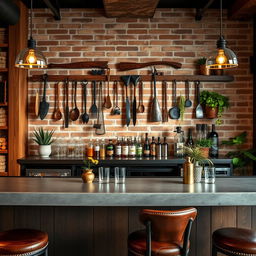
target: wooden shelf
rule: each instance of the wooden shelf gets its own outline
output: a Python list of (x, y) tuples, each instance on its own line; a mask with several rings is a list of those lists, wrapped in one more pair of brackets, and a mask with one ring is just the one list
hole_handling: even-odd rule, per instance
[[(234, 77), (233, 76), (229, 76), (223, 75), (224, 76), (212, 75), (207, 76), (201, 75), (166, 75), (162, 76), (160, 75), (156, 77), (157, 81), (174, 81), (172, 80), (181, 81), (186, 81), (186, 80), (194, 82), (194, 81), (207, 82), (230, 82), (234, 81)], [(85, 80), (90, 81), (106, 81), (108, 76), (104, 75), (49, 75), (48, 77), (48, 81), (50, 82), (65, 81), (67, 78), (71, 81), (81, 81)], [(43, 80), (43, 76), (41, 75), (34, 75), (31, 77), (29, 77), (29, 81), (32, 82), (42, 82)], [(141, 75), (141, 80), (144, 81), (152, 81), (152, 75)], [(111, 76), (110, 77), (110, 81), (122, 81), (120, 75), (113, 75)]]
[(9, 128), (6, 126), (0, 126), (0, 130), (7, 130)]
[(0, 68), (0, 72), (8, 72), (8, 68)]
[(8, 47), (8, 43), (0, 43), (0, 47)]
[(8, 103), (0, 103), (0, 107), (3, 107), (8, 106)]
[(1, 150), (0, 148), (0, 154), (8, 154), (8, 150), (7, 149), (5, 150)]
[(8, 176), (8, 172), (0, 172), (0, 176)]

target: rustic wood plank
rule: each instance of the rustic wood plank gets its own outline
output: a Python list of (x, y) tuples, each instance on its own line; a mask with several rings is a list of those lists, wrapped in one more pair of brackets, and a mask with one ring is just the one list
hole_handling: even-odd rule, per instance
[(252, 206), (251, 209), (251, 225), (252, 229), (256, 230), (256, 206)]
[(256, 14), (256, 0), (236, 0), (229, 11), (229, 18), (232, 19), (248, 19), (252, 17), (252, 16)]
[(252, 224), (251, 207), (249, 206), (239, 206), (241, 207), (237, 207), (237, 227), (242, 228), (246, 228), (251, 229)]
[[(83, 255), (93, 255), (93, 207), (55, 207), (55, 215), (54, 219), (55, 223), (55, 239), (54, 237), (55, 245), (55, 255), (58, 256)], [(100, 247), (100, 244), (96, 245)]]
[(107, 17), (119, 17), (146, 18), (150, 18), (154, 16), (155, 10), (159, 1), (160, 0), (142, 0), (138, 1), (134, 0), (103, 0), (105, 12)]
[(129, 207), (129, 215), (128, 217), (129, 221), (128, 219), (129, 225), (129, 233), (131, 233), (137, 230), (144, 229), (145, 229), (145, 227), (139, 220), (139, 216), (140, 210), (143, 208), (139, 207)]
[(10, 206), (1, 206), (0, 209), (0, 231), (8, 230), (13, 228), (14, 226), (14, 207)]

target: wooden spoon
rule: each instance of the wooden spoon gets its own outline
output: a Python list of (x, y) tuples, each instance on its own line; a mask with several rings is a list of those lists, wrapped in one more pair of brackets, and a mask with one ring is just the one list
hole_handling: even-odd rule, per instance
[(76, 121), (79, 117), (80, 115), (79, 108), (78, 110), (76, 101), (77, 91), (77, 81), (75, 81), (73, 82), (74, 86), (74, 91), (73, 95), (74, 103), (74, 107), (70, 112), (70, 118), (72, 121)]
[(143, 113), (145, 110), (145, 108), (143, 104), (143, 88), (144, 90), (143, 85), (143, 81), (140, 81), (140, 91), (139, 89), (140, 93), (140, 96), (139, 105), (137, 109), (138, 114), (139, 113)]
[(108, 67), (107, 72), (107, 86), (108, 90), (107, 94), (108, 92), (106, 99), (105, 104), (104, 102), (104, 107), (108, 109), (110, 109), (112, 106), (112, 104), (109, 91), (110, 74), (110, 69)]
[(62, 114), (60, 110), (59, 103), (59, 81), (56, 85), (56, 106), (55, 110), (53, 114), (53, 119), (56, 121), (60, 120), (62, 118)]

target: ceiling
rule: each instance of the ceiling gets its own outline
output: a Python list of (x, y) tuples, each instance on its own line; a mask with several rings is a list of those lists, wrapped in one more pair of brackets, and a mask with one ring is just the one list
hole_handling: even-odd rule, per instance
[[(157, 8), (202, 8), (210, 1), (208, 0), (160, 0), (157, 6)], [(92, 1), (86, 0), (57, 0), (59, 7), (62, 8), (104, 8), (103, 1), (104, 0), (90, 0)], [(47, 8), (47, 6), (44, 1), (45, 0), (33, 0), (33, 8)], [(224, 0), (223, 3), (223, 7), (226, 8), (230, 8), (235, 1), (236, 0)], [(208, 7), (211, 8), (219, 8), (220, 1), (218, 0), (214, 0), (212, 4)], [(30, 7), (30, 0), (21, 0), (29, 7)], [(50, 1), (54, 3), (56, 0), (52, 0)]]

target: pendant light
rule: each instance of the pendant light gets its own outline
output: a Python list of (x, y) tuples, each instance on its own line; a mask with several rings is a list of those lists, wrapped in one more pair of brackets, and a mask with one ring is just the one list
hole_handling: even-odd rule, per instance
[(230, 49), (226, 47), (226, 41), (223, 36), (222, 31), (222, 0), (220, 0), (220, 36), (217, 42), (217, 55), (216, 53), (215, 57), (209, 57), (207, 60), (206, 64), (207, 68), (212, 69), (225, 69), (234, 68), (238, 66), (238, 61), (235, 53)]
[(36, 41), (33, 39), (32, 34), (32, 19), (33, 13), (32, 4), (32, 0), (31, 0), (30, 17), (30, 38), (28, 41), (28, 47), (22, 50), (18, 55), (15, 62), (15, 66), (19, 68), (30, 69), (42, 69), (47, 68), (47, 64), (46, 59), (42, 52), (37, 49), (36, 48)]

